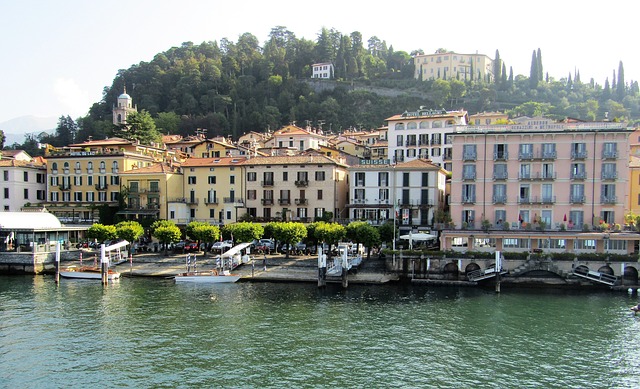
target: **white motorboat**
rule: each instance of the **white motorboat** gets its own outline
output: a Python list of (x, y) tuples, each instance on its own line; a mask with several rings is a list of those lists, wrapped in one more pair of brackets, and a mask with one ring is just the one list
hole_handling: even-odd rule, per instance
[[(65, 278), (80, 279), (93, 279), (102, 280), (102, 274), (101, 269), (97, 267), (85, 266), (80, 267), (70, 266), (65, 270), (60, 272), (60, 276)], [(116, 271), (109, 269), (107, 275), (107, 279), (110, 281), (116, 280), (120, 278), (120, 273)]]
[(211, 271), (195, 272), (187, 272), (176, 275), (174, 279), (176, 283), (183, 283), (187, 282), (196, 283), (234, 283), (240, 279), (240, 275), (232, 274), (227, 271), (222, 272), (218, 273), (215, 269)]

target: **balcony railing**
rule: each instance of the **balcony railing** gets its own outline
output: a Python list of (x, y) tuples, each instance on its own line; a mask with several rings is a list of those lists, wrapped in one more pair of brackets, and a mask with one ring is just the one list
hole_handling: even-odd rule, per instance
[(531, 204), (531, 198), (528, 196), (519, 196), (518, 199), (518, 204)]
[(601, 204), (616, 204), (617, 202), (617, 196), (601, 196)]
[(534, 204), (553, 204), (557, 201), (555, 196), (549, 196), (551, 195), (547, 196), (540, 196), (542, 197), (534, 196), (530, 196), (527, 203)]
[(233, 203), (237, 200), (236, 199), (235, 197), (223, 197), (223, 203), (227, 204), (232, 203)]
[(575, 160), (585, 159), (588, 157), (588, 153), (585, 149), (585, 151), (572, 151), (571, 154), (571, 158)]
[(603, 150), (602, 153), (602, 158), (605, 159), (614, 159), (618, 158), (618, 154), (617, 150)]
[(528, 180), (532, 179), (531, 173), (527, 172), (519, 172), (519, 174), (518, 178), (521, 180)]
[(365, 199), (356, 198), (352, 200), (353, 204), (366, 204), (367, 202), (367, 200)]
[(210, 198), (206, 197), (204, 198), (204, 202), (206, 205), (213, 204), (218, 204), (218, 199), (214, 197), (215, 198)]
[(475, 180), (476, 178), (476, 172), (474, 171), (472, 172), (463, 172), (463, 180)]
[(508, 172), (504, 171), (497, 171), (499, 172), (494, 172), (493, 176), (494, 180), (504, 180), (508, 179)]
[(261, 199), (262, 206), (263, 205), (273, 205), (273, 199)]
[(468, 153), (463, 153), (463, 161), (475, 161), (477, 158), (477, 153), (473, 152), (466, 152)]
[(507, 200), (507, 196), (505, 195), (494, 195), (492, 199), (494, 204), (505, 204)]
[(189, 198), (185, 200), (188, 205), (198, 205), (199, 203), (199, 199), (195, 198)]
[(67, 191), (71, 189), (71, 185), (69, 184), (60, 184), (59, 187), (59, 189), (63, 191)]
[(159, 193), (160, 191), (161, 190), (157, 187), (152, 187), (147, 190), (151, 193)]
[(476, 197), (474, 196), (463, 196), (462, 199), (462, 203), (467, 204), (475, 204), (476, 200)]
[(495, 152), (493, 157), (495, 161), (503, 161), (508, 160), (508, 152), (504, 151), (506, 152)]
[(570, 178), (573, 180), (585, 180), (587, 175), (586, 176), (586, 172), (572, 172)]
[(296, 199), (295, 200), (295, 204), (298, 205), (308, 205), (308, 199), (304, 198), (298, 198)]
[(274, 186), (274, 181), (272, 180), (268, 181), (262, 181), (261, 184), (263, 187), (269, 187)]
[(99, 191), (107, 190), (108, 186), (108, 184), (104, 183), (106, 184), (96, 184), (95, 186), (96, 190), (101, 190)]
[(286, 199), (279, 199), (278, 202), (279, 205), (290, 205), (292, 200), (284, 198)]
[(81, 169), (75, 169), (74, 172), (76, 174), (81, 174), (82, 170), (81, 172)]
[(307, 180), (296, 180), (295, 183), (296, 187), (307, 187), (309, 183), (309, 181)]
[(555, 150), (551, 151), (544, 151), (544, 149), (541, 153), (541, 159), (556, 159), (557, 157), (557, 153)]
[(518, 159), (521, 160), (530, 160), (534, 159), (534, 155), (533, 152), (519, 152)]
[(607, 171), (603, 171), (601, 176), (602, 180), (616, 180), (618, 176), (616, 172)]
[(585, 196), (583, 195), (570, 195), (570, 203), (575, 204), (584, 204), (586, 200)]

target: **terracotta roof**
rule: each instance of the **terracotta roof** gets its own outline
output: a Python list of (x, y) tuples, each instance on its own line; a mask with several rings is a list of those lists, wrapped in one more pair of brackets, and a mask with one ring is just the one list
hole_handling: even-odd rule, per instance
[(440, 170), (441, 168), (440, 166), (433, 164), (431, 160), (418, 158), (410, 161), (398, 163), (396, 165), (396, 169), (411, 168), (427, 168)]
[(297, 155), (293, 156), (278, 156), (256, 157), (251, 158), (246, 160), (242, 165), (285, 165), (300, 164), (298, 165), (307, 164), (328, 164), (343, 165), (328, 157), (323, 155)]
[(111, 137), (103, 140), (96, 140), (86, 141), (82, 143), (74, 144), (69, 145), (68, 147), (79, 147), (100, 146), (123, 145), (131, 145), (134, 143), (122, 138), (115, 137)]
[(182, 167), (201, 167), (208, 166), (206, 167), (217, 166), (233, 166), (242, 164), (246, 159), (246, 157), (219, 157), (217, 158), (190, 158), (183, 163), (182, 162)]
[(16, 156), (16, 155), (24, 152), (24, 153), (28, 155), (24, 150), (1, 150), (0, 153), (3, 157), (12, 157)]
[(22, 167), (40, 169), (46, 169), (45, 165), (36, 161), (25, 161), (19, 160), (8, 159), (4, 160), (0, 160), (0, 167)]
[(150, 166), (139, 168), (134, 169), (118, 173), (121, 175), (140, 174), (175, 174), (180, 172), (177, 169), (178, 166), (172, 167), (167, 165), (163, 163), (158, 163)]

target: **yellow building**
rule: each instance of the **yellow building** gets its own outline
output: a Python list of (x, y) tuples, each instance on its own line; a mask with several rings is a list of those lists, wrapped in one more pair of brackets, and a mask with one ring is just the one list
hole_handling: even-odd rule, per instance
[(126, 194), (126, 208), (117, 213), (130, 219), (150, 218), (154, 219), (171, 220), (168, 206), (169, 200), (184, 197), (183, 182), (183, 176), (179, 167), (173, 167), (164, 163), (156, 163), (152, 165), (134, 169), (120, 173), (120, 179), (121, 193)]
[(242, 197), (244, 186), (242, 164), (246, 158), (240, 157), (221, 157), (219, 158), (190, 158), (182, 164), (184, 196), (169, 199), (169, 219), (179, 224), (185, 224), (195, 220), (208, 222), (214, 224), (226, 224), (235, 222), (238, 216), (244, 215), (244, 201)]
[(465, 54), (449, 52), (439, 53), (414, 56), (414, 61), (415, 71), (414, 78), (422, 81), (438, 79), (448, 80), (451, 79), (458, 79), (464, 81), (470, 80), (490, 82), (494, 82), (494, 71), (493, 73), (494, 60), (483, 54)]
[(48, 149), (46, 155), (47, 162), (47, 190), (48, 198), (45, 204), (51, 213), (59, 217), (78, 219), (89, 222), (96, 221), (98, 216), (97, 208), (104, 205), (117, 207), (120, 194), (120, 173), (127, 171), (152, 165), (154, 162), (173, 158), (166, 150), (139, 145), (120, 138), (109, 138), (104, 140), (94, 140), (67, 146), (61, 149)]
[(508, 114), (499, 112), (480, 112), (469, 116), (469, 125), (489, 125), (496, 124), (496, 122), (501, 121), (505, 124), (508, 120)]
[(244, 163), (245, 197), (246, 213), (253, 220), (264, 222), (276, 220), (311, 222), (316, 218), (322, 217), (326, 212), (332, 213), (334, 218), (345, 218), (346, 204), (348, 192), (348, 181), (347, 166), (323, 155), (310, 155), (262, 157), (247, 159)]

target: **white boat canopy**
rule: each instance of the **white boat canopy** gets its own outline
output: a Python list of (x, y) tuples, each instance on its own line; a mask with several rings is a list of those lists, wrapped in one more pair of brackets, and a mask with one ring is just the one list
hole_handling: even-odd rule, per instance
[(223, 257), (228, 256), (228, 257), (232, 257), (239, 253), (244, 249), (245, 249), (251, 245), (250, 241), (249, 243), (241, 243), (231, 248), (222, 254)]

